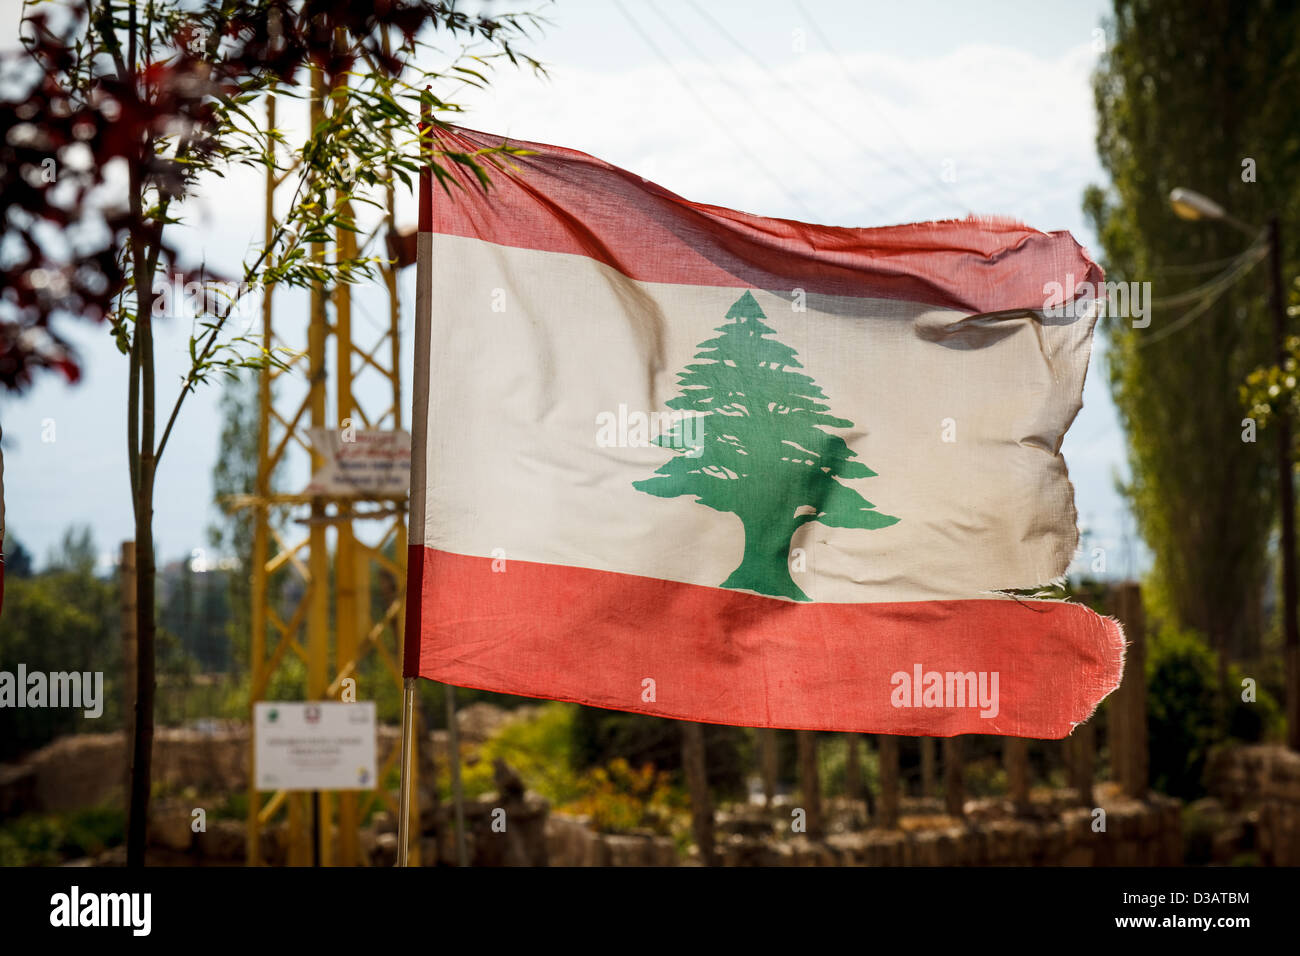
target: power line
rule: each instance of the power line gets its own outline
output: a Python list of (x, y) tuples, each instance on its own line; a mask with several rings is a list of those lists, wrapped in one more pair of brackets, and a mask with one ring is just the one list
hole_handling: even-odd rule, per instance
[(1268, 253), (1267, 243), (1262, 237), (1242, 252), (1228, 260), (1230, 267), (1204, 283), (1185, 292), (1170, 296), (1152, 299), (1152, 304), (1164, 307), (1182, 305), (1198, 301), (1207, 295), (1216, 294), (1220, 289), (1232, 284), (1238, 276), (1248, 270)]
[(789, 190), (785, 183), (768, 169), (743, 140), (739, 138), (691, 86), (677, 67), (663, 52), (625, 8), (621, 0), (614, 0), (614, 5), (655, 55), (670, 69), (686, 91), (734, 144), (768, 180), (792, 202), (800, 207), (810, 216), (814, 215), (805, 203)]
[(1234, 264), (1240, 259), (1243, 254), (1239, 253), (1218, 259), (1189, 264), (1176, 264), (1150, 269), (1152, 275), (1192, 274), (1220, 268)]
[[(814, 111), (833, 124), (844, 135), (853, 139), (854, 135), (821, 113), (817, 106), (799, 90), (781, 78), (751, 54), (712, 17), (705, 11), (697, 6), (692, 0), (692, 4), (700, 15), (709, 20), (718, 31), (743, 54), (755, 62), (774, 79), (792, 92)], [(651, 8), (692, 52), (703, 62), (708, 64), (720, 81), (729, 87), (739, 98), (748, 103), (751, 99), (717, 68), (712, 66), (711, 62), (659, 8), (651, 3)], [(856, 197), (859, 201), (877, 216), (884, 218), (884, 212), (855, 187), (836, 176), (841, 186)], [(873, 148), (859, 142), (867, 151)]]
[(1234, 259), (1234, 265), (1201, 286), (1175, 296), (1152, 300), (1151, 305), (1170, 306), (1200, 300), (1197, 304), (1168, 326), (1153, 334), (1137, 340), (1136, 347), (1145, 347), (1170, 336), (1188, 326), (1211, 308), (1234, 283), (1268, 255), (1268, 244), (1262, 237)]
[[(908, 154), (919, 167), (925, 168), (927, 164), (912, 147), (908, 141), (890, 120), (888, 116), (879, 105), (871, 91), (862, 86), (816, 21), (808, 12), (799, 0), (794, 0), (795, 5), (806, 20), (815, 34), (830, 53), (850, 83), (857, 89)], [(947, 192), (950, 199), (966, 210), (971, 210), (970, 205), (964, 201), (948, 183), (940, 178), (934, 181), (926, 180), (921, 184), (922, 188), (934, 189), (937, 181), (938, 188)], [(908, 173), (895, 166), (871, 147), (866, 147), (877, 153), (888, 166), (906, 177), (916, 185), (916, 181)]]
[[(859, 83), (831, 42), (799, 0), (794, 0), (794, 4), (808, 21), (814, 33), (831, 54), (849, 81), (866, 97), (869, 104), (912, 159), (924, 169), (929, 166), (911, 146), (909, 142), (894, 125), (871, 93)], [(1023, 191), (1024, 180), (1011, 180), (998, 171), (997, 167), (986, 167), (979, 169), (990, 184), (1003, 186), (1016, 191)], [(973, 208), (961, 198), (947, 181), (940, 178), (935, 180), (959, 205), (968, 210)], [(1040, 173), (1049, 171), (1040, 168)]]

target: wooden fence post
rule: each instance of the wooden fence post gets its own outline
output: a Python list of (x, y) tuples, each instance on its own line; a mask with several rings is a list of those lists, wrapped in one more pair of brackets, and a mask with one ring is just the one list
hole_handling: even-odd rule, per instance
[(683, 767), (691, 802), (692, 828), (702, 863), (706, 866), (717, 865), (714, 843), (714, 814), (710, 790), (708, 784), (705, 745), (701, 724), (690, 721), (679, 721), (681, 732)]
[(893, 735), (877, 735), (880, 788), (880, 793), (878, 802), (879, 810), (878, 826), (891, 829), (897, 827), (898, 822), (899, 792), (899, 746), (898, 737)]
[(1030, 806), (1029, 793), (1030, 788), (1028, 750), (1028, 739), (1020, 737), (1005, 737), (1003, 741), (1003, 760), (1008, 782), (1008, 796), (1016, 814), (1023, 814)]
[(919, 741), (921, 766), (921, 797), (930, 797), (934, 795), (936, 790), (936, 739), (932, 737), (920, 737)]
[(778, 772), (778, 755), (776, 731), (771, 728), (756, 728), (760, 772), (762, 780), (766, 808), (770, 810), (775, 797)]
[(1145, 624), (1140, 587), (1136, 582), (1122, 582), (1111, 589), (1109, 611), (1123, 626), (1127, 643), (1122, 684), (1111, 697), (1110, 723), (1112, 775), (1124, 793), (1141, 799), (1146, 797), (1149, 786), (1148, 732), (1147, 723), (1145, 671), (1146, 652), (1145, 639)]
[(1067, 766), (1068, 784), (1075, 792), (1081, 805), (1093, 808), (1093, 783), (1095, 768), (1095, 730), (1090, 720), (1076, 727), (1070, 736), (1064, 740)]
[(845, 767), (845, 794), (849, 800), (857, 802), (863, 798), (862, 776), (858, 735), (853, 733), (844, 734), (847, 749)]
[(818, 743), (815, 731), (796, 730), (801, 798), (806, 816), (806, 832), (810, 839), (822, 839), (824, 835), (824, 823), (822, 809), (818, 759)]
[(961, 737), (949, 737), (944, 739), (944, 751), (945, 807), (949, 815), (959, 817), (963, 816), (965, 799), (964, 776), (963, 742)]
[[(864, 775), (861, 781), (861, 790), (868, 821), (874, 821), (876, 816), (877, 804), (872, 788), (866, 780)], [(854, 735), (854, 739), (861, 736), (863, 749), (869, 754), (871, 749), (870, 736), (862, 733), (861, 735)]]

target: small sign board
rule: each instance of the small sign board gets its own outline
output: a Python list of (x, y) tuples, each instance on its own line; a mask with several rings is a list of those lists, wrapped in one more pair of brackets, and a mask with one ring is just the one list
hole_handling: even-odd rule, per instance
[(293, 701), (259, 701), (254, 706), (254, 770), (257, 789), (301, 791), (322, 790), (373, 790), (376, 774), (376, 709), (373, 701), (347, 703), (334, 701), (305, 702)]
[(409, 433), (401, 430), (367, 430), (314, 428), (308, 430), (313, 449), (326, 460), (312, 477), (305, 493), (338, 496), (402, 497), (409, 491), (411, 456), (411, 441)]

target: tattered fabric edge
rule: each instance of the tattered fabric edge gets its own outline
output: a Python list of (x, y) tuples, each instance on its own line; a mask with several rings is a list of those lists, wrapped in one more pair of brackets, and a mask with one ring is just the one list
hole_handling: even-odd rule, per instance
[[(1118, 618), (1100, 613), (1087, 605), (1064, 598), (1054, 598), (1014, 593), (1011, 589), (1002, 590), (997, 589), (981, 592), (992, 597), (1015, 601), (1019, 603), (1044, 603), (1076, 607), (1100, 621), (1104, 632), (1103, 659), (1102, 664), (1103, 672), (1113, 674), (1113, 681), (1101, 690), (1087, 713), (1078, 720), (1070, 720), (1070, 731), (1061, 737), (1047, 738), (1034, 737), (1029, 739), (1065, 739), (1073, 734), (1074, 730), (1091, 719), (1096, 713), (1102, 703), (1121, 686), (1124, 677), (1128, 643), (1123, 624)], [(1039, 586), (1043, 590), (1066, 586), (1068, 582), (1066, 575), (1062, 574)]]
[(1121, 686), (1124, 678), (1128, 644), (1122, 623), (1115, 617), (1099, 614), (1084, 605), (1080, 605), (1101, 619), (1107, 630), (1107, 634), (1110, 638), (1106, 650), (1108, 654), (1107, 664), (1114, 664), (1114, 682), (1099, 695), (1087, 714), (1080, 721), (1071, 721), (1071, 730), (1067, 737), (1072, 735), (1075, 729), (1087, 722), (1093, 717), (1102, 703)]

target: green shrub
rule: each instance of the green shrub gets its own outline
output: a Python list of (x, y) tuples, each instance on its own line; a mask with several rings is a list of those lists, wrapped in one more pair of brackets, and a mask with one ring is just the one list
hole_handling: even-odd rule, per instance
[(0, 829), (0, 866), (53, 866), (74, 858), (98, 855), (108, 848), (121, 844), (124, 838), (125, 818), (121, 809), (96, 807), (60, 814), (43, 815), (29, 814), (7, 822)]
[[(648, 764), (680, 776), (682, 767), (680, 726), (678, 721), (666, 718), (586, 707), (580, 707), (574, 718), (572, 758), (574, 766), (581, 769), (608, 765), (613, 760), (621, 758), (636, 768)], [(744, 728), (705, 723), (703, 727), (709, 783), (715, 792), (727, 798), (740, 798), (746, 793), (746, 778), (754, 767), (748, 731)], [(792, 745), (794, 735), (787, 734)]]
[(1277, 698), (1265, 688), (1262, 681), (1257, 679), (1255, 691), (1256, 699), (1251, 702), (1242, 700), (1242, 682), (1246, 675), (1236, 666), (1229, 667), (1229, 679), (1233, 693), (1228, 719), (1227, 736), (1248, 743), (1258, 743), (1271, 739), (1280, 739), (1285, 727), (1283, 712)]
[[(557, 811), (590, 817), (596, 828), (609, 833), (649, 829), (662, 834), (677, 834), (688, 822), (688, 801), (682, 788), (674, 782), (672, 773), (647, 762), (636, 767), (622, 757), (578, 771), (574, 762), (574, 725), (582, 708), (571, 703), (549, 702), (541, 707), (535, 716), (507, 723), (472, 753), (466, 747), (461, 782), (468, 799), (496, 791), (494, 764), (499, 757), (512, 768), (528, 788), (546, 798)], [(443, 800), (451, 798), (450, 775), (444, 763), (437, 767), (438, 791)]]
[(114, 583), (98, 579), (85, 567), (72, 570), (55, 569), (32, 577), (7, 580), (2, 620), (0, 624), (0, 668), (12, 672), (22, 662), (30, 672), (103, 672), (103, 714), (98, 719), (86, 719), (79, 709), (50, 707), (5, 709), (0, 743), (0, 761), (8, 761), (25, 752), (39, 748), (59, 736), (74, 732), (114, 730), (120, 725), (120, 640), (116, 629), (120, 615)]
[(1282, 717), (1276, 698), (1261, 686), (1256, 688), (1256, 701), (1244, 702), (1240, 696), (1242, 673), (1235, 667), (1229, 668), (1229, 696), (1225, 700), (1218, 686), (1217, 657), (1197, 634), (1166, 627), (1150, 642), (1146, 666), (1151, 783), (1156, 790), (1186, 799), (1195, 799), (1205, 794), (1203, 775), (1209, 748), (1230, 738), (1253, 743), (1278, 735)]
[[(539, 709), (536, 718), (508, 722), (479, 748), (473, 758), (462, 767), (462, 783), (467, 797), (476, 797), (496, 790), (493, 768), (495, 759), (500, 758), (518, 773), (525, 785), (557, 805), (573, 800), (581, 794), (571, 760), (573, 720), (579, 705), (549, 701)], [(440, 797), (450, 799), (450, 779), (446, 766), (440, 762), (437, 771)]]
[(1156, 790), (1190, 800), (1204, 795), (1203, 772), (1209, 748), (1221, 739), (1215, 657), (1201, 639), (1193, 633), (1164, 628), (1150, 641), (1146, 663), (1149, 742), (1151, 783)]
[(595, 828), (604, 832), (625, 832), (648, 829), (665, 836), (682, 830), (689, 812), (689, 799), (680, 787), (674, 786), (668, 771), (658, 771), (648, 763), (635, 770), (623, 758), (616, 758), (606, 766), (589, 769), (577, 782), (581, 794), (578, 798), (559, 808), (567, 812), (590, 817)]

